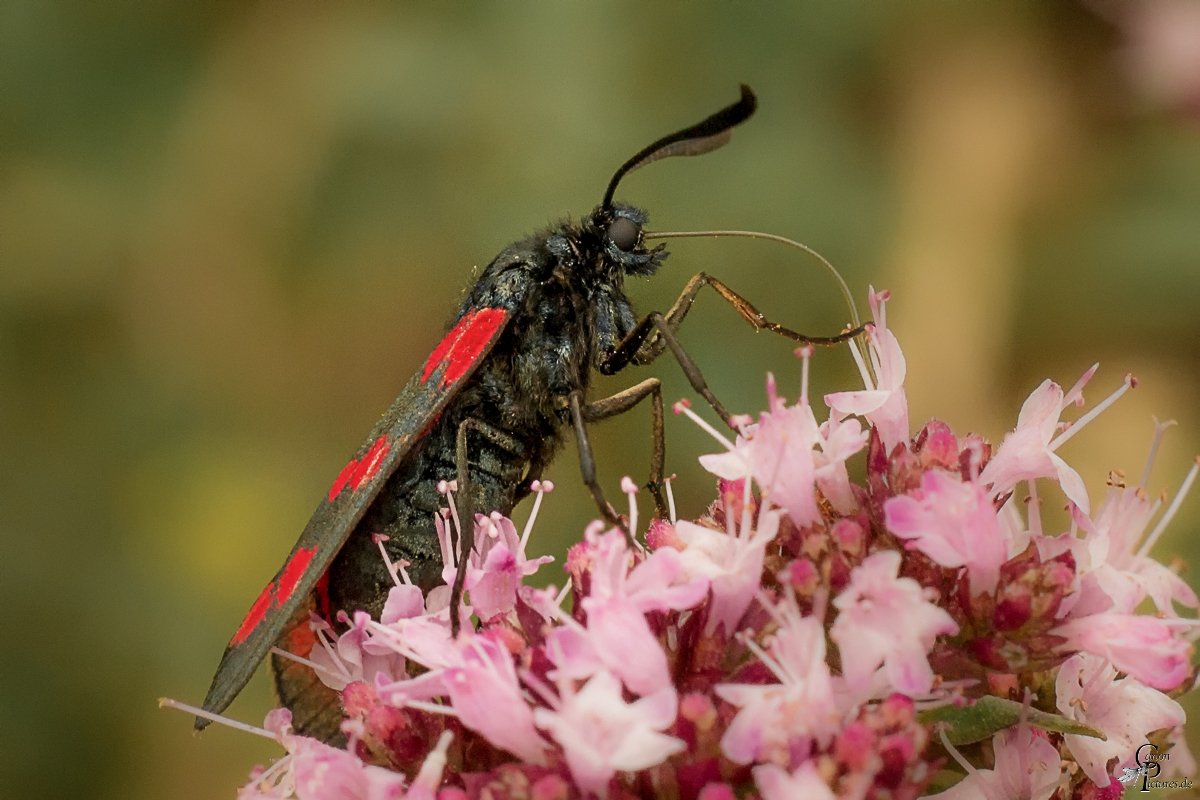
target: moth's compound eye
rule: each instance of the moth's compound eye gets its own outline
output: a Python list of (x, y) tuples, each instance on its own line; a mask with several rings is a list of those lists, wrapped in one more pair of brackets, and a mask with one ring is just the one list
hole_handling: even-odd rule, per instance
[(635, 222), (625, 217), (617, 217), (608, 228), (607, 235), (617, 248), (623, 252), (629, 252), (638, 244), (641, 234), (640, 226)]

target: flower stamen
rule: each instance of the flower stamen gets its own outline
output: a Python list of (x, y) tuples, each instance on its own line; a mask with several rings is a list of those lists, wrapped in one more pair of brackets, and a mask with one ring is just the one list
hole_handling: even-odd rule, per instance
[(1200, 470), (1200, 456), (1198, 456), (1171, 504), (1145, 542), (1139, 549), (1137, 553), (1138, 557), (1146, 557), (1150, 550), (1164, 531), (1176, 513), (1182, 502), (1188, 493)]

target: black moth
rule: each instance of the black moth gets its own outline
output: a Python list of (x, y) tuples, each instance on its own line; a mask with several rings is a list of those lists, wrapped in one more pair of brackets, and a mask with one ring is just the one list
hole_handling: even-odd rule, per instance
[[(740, 100), (697, 124), (656, 141), (628, 160), (613, 176), (601, 204), (579, 223), (563, 223), (506, 247), (469, 290), (451, 330), (378, 423), (320, 503), (280, 571), (259, 596), (225, 650), (203, 707), (217, 714), (229, 705), (273, 646), (305, 656), (312, 645), (310, 613), (330, 619), (330, 610), (363, 610), (378, 618), (393, 582), (380, 555), (374, 535), (383, 533), (391, 560), (408, 560), (411, 579), (425, 591), (440, 582), (442, 562), (433, 519), (443, 501), (436, 490), (440, 481), (457, 481), (459, 519), (474, 520), (473, 512), (509, 514), (549, 463), (568, 425), (577, 439), (583, 478), (605, 520), (625, 528), (598, 485), (586, 425), (625, 412), (647, 398), (652, 403), (652, 445), (649, 483), (660, 515), (665, 515), (662, 488), (664, 454), (663, 409), (659, 380), (650, 378), (612, 397), (587, 401), (591, 373), (614, 374), (630, 364), (646, 364), (669, 349), (693, 386), (728, 424), (730, 416), (708, 389), (700, 372), (674, 335), (703, 286), (711, 286), (757, 328), (775, 331), (798, 341), (831, 344), (858, 333), (809, 338), (770, 322), (723, 283), (702, 273), (693, 277), (669, 312), (636, 316), (622, 288), (626, 275), (652, 276), (666, 257), (663, 244), (648, 249), (645, 212), (612, 200), (622, 176), (661, 157), (706, 153), (727, 143), (735, 126), (749, 118), (757, 107), (754, 93), (743, 84)], [(272, 669), (277, 696), (293, 713), (294, 730), (330, 743), (341, 739), (339, 694), (321, 684), (311, 668), (273, 654)], [(454, 586), (451, 618), (456, 624), (463, 570)], [(462, 564), (472, 537), (461, 536), (458, 545)], [(197, 717), (197, 730), (208, 723)]]

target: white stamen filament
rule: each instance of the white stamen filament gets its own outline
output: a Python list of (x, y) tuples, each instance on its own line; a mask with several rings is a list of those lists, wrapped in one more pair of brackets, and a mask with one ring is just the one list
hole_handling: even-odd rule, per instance
[(275, 736), (264, 729), (254, 726), (187, 704), (168, 698), (159, 698), (158, 703), (160, 708), (172, 708), (187, 713), (240, 730), (275, 740)]
[(622, 480), (621, 485), (622, 491), (627, 494), (629, 505), (629, 532), (630, 538), (636, 542), (638, 526), (638, 509), (635, 497), (637, 493), (637, 487), (633, 483), (629, 476), (625, 476)]
[(671, 485), (671, 481), (676, 477), (673, 475), (664, 480), (665, 488), (667, 496), (670, 522), (674, 525), (677, 521), (676, 508)]
[[(743, 500), (742, 515), (740, 527), (735, 536), (740, 539), (749, 538), (752, 528), (751, 509), (751, 481), (748, 475), (743, 482)], [(769, 502), (769, 498), (764, 498), (761, 509), (765, 509)]]
[(397, 569), (391, 560), (384, 546), (384, 542), (388, 541), (389, 537), (377, 534), (373, 537), (380, 551), (387, 570), (395, 585), (400, 586), (401, 582), (398, 577)]
[(413, 787), (420, 786), (428, 790), (431, 796), (441, 782), (447, 759), (447, 752), (454, 735), (452, 731), (446, 730), (441, 735), (433, 750), (427, 755), (413, 783)]
[(397, 631), (373, 620), (367, 623), (366, 628), (382, 638), (389, 640), (388, 645), (405, 658), (428, 667), (432, 666), (421, 658), (411, 649), (405, 645), (403, 636)]
[(681, 402), (674, 405), (675, 410), (688, 416), (691, 420), (716, 439), (728, 450), (735, 453), (738, 452), (734, 444), (712, 426), (700, 417), (686, 405)]
[[(275, 763), (258, 777), (253, 783), (259, 787), (265, 784), (269, 786), (277, 777), (276, 773), (288, 771), (291, 768), (292, 758), (290, 754)], [(294, 792), (294, 786), (291, 791)]]
[(537, 494), (529, 517), (524, 528), (519, 545), (520, 552), (523, 554), (530, 536), (541, 505), (545, 494), (553, 489), (553, 484), (549, 482), (534, 481), (531, 487)]
[(1155, 431), (1151, 449), (1149, 453), (1142, 477), (1139, 483), (1139, 488), (1145, 489), (1159, 448), (1162, 440), (1167, 429), (1177, 424), (1175, 420), (1168, 420), (1161, 423), (1154, 417), (1155, 427)]
[(747, 636), (743, 636), (742, 640), (744, 645), (761, 660), (764, 665), (784, 684), (793, 684), (799, 682), (784, 666), (755, 642)]
[(316, 671), (324, 673), (336, 679), (340, 679), (346, 676), (317, 663), (277, 647), (272, 647), (270, 652), (285, 658), (309, 667)]
[[(461, 548), (461, 541), (463, 534), (463, 529), (453, 497), (453, 492), (457, 490), (457, 481), (439, 483), (438, 490), (446, 496), (454, 524), (454, 528), (450, 532), (450, 534), (457, 534), (458, 542), (455, 542), (455, 537), (452, 535), (447, 536), (450, 542), (450, 549), (453, 555), (457, 557), (457, 553)], [(457, 559), (455, 559), (455, 566), (457, 566)], [(457, 543), (458, 547), (454, 547)]]
[(970, 764), (950, 742), (943, 728), (939, 733), (943, 746), (956, 762), (971, 776), (978, 776), (978, 772), (974, 766)]
[(1040, 516), (1040, 502), (1037, 493), (1035, 480), (1031, 480), (1027, 481), (1029, 490), (1028, 501), (1028, 526), (1030, 534), (1036, 536), (1041, 536), (1043, 531)]
[(798, 348), (796, 352), (801, 357), (802, 363), (801, 384), (800, 395), (798, 404), (807, 406), (809, 403), (808, 397), (809, 393), (809, 377), (810, 357), (813, 349), (810, 346)]
[(1099, 367), (1099, 363), (1097, 362), (1084, 372), (1074, 385), (1064, 396), (1060, 405), (1060, 410), (1071, 404), (1075, 403), (1081, 396), (1083, 389), (1093, 376)]
[[(781, 628), (787, 626), (788, 622), (784, 612), (771, 602), (771, 598), (761, 589), (756, 594), (756, 598), (769, 615)], [(790, 585), (784, 584), (790, 595), (788, 599), (794, 602), (794, 591)], [(780, 603), (781, 607), (785, 603)]]
[(551, 708), (556, 711), (561, 710), (561, 699), (535, 674), (530, 670), (523, 668), (518, 673), (522, 681), (531, 689)]
[(1189, 472), (1171, 504), (1138, 552), (1138, 557), (1146, 557), (1150, 550), (1165, 530), (1177, 511), (1183, 500), (1188, 493), (1200, 469), (1200, 458), (1199, 456)]
[(425, 701), (411, 700), (405, 702), (404, 706), (432, 713), (457, 717), (458, 713), (453, 707)]
[(348, 681), (352, 680), (350, 673), (345, 668), (340, 657), (333, 648), (326, 635), (324, 629), (316, 628), (315, 632), (319, 640), (334, 664), (344, 678)]
[[(871, 391), (875, 390), (875, 385), (867, 368), (864, 358), (862, 354), (857, 346), (851, 346), (851, 353), (859, 369), (866, 390)], [(869, 329), (868, 332), (868, 337), (873, 337), (874, 331)], [(866, 349), (870, 350), (870, 345), (868, 344)]]
[(563, 588), (556, 597), (555, 601), (555, 605), (561, 609), (561, 606), (566, 597), (571, 590), (572, 586), (572, 579), (569, 575), (567, 581)]
[(1087, 424), (1123, 395), (1127, 391), (1132, 388), (1133, 382), (1132, 376), (1126, 375), (1123, 385), (1088, 413), (1074, 422), (1067, 430), (1051, 441), (1047, 447), (1050, 452), (1054, 451), (1073, 436)]

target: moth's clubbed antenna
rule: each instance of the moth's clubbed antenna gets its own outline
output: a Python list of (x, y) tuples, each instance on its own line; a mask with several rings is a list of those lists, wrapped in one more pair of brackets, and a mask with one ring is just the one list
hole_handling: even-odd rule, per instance
[(740, 100), (696, 124), (655, 141), (626, 161), (617, 171), (611, 180), (603, 199), (602, 208), (611, 208), (614, 194), (621, 179), (629, 173), (659, 159), (675, 156), (700, 155), (719, 148), (729, 142), (732, 136), (732, 128), (752, 117), (757, 105), (757, 98), (748, 85), (742, 83)]

